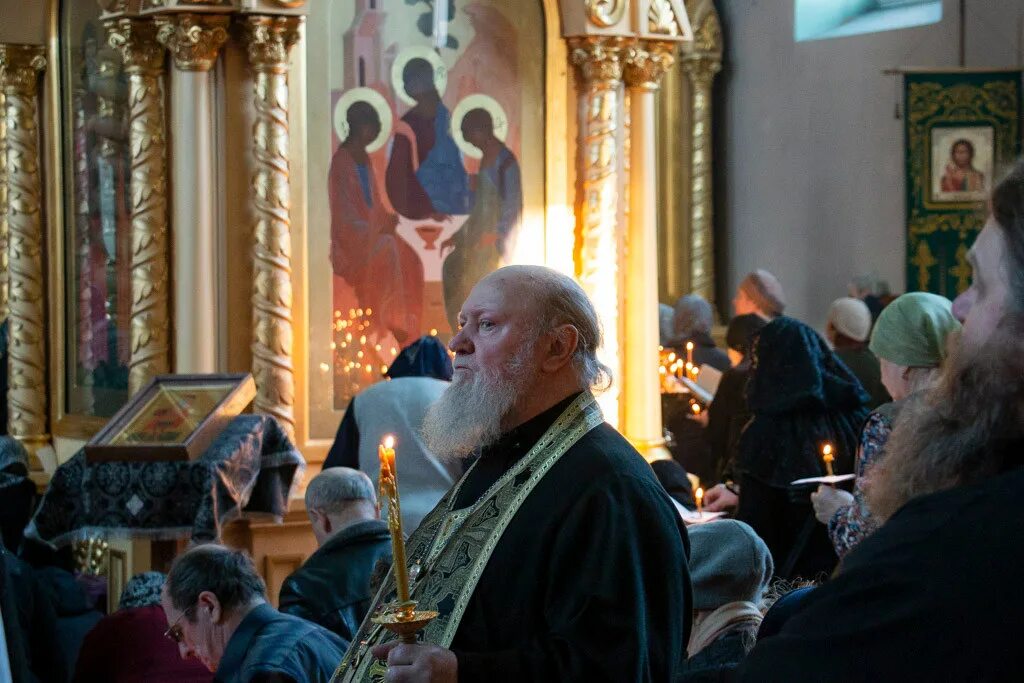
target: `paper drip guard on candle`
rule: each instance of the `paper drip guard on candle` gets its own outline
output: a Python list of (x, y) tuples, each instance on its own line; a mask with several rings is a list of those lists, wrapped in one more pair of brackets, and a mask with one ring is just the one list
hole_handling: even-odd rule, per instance
[(410, 599), (410, 588), (401, 518), (400, 502), (397, 481), (397, 471), (394, 438), (388, 435), (379, 447), (380, 473), (379, 490), (382, 501), (386, 498), (388, 507), (388, 525), (391, 538), (393, 554), (393, 574), (396, 587), (396, 602), (386, 605), (380, 613), (372, 617), (371, 621), (382, 626), (398, 636), (403, 643), (414, 644), (417, 639), (416, 635), (425, 625), (438, 616), (437, 611), (416, 611), (417, 602)]

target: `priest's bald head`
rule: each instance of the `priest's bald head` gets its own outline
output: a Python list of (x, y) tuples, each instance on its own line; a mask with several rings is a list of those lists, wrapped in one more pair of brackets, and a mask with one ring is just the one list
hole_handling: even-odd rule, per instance
[(424, 422), (423, 434), (429, 448), (442, 457), (465, 457), (478, 448), (490, 445), (503, 433), (523, 423), (575, 393), (607, 386), (611, 379), (609, 369), (596, 358), (602, 335), (595, 308), (581, 287), (571, 278), (543, 266), (505, 266), (485, 277), (471, 290), (458, 316), (460, 329), (448, 345), (455, 354), (453, 383), (430, 409)]

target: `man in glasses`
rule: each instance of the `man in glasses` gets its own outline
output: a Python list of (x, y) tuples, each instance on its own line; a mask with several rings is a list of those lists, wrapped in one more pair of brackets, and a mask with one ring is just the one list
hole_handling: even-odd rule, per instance
[(182, 658), (195, 657), (216, 674), (216, 681), (226, 683), (274, 683), (327, 682), (346, 648), (339, 637), (317, 625), (299, 618), (280, 613), (267, 603), (265, 585), (249, 558), (241, 552), (213, 544), (198, 546), (179, 556), (172, 565), (161, 595), (161, 603), (170, 626), (165, 634), (177, 643)]

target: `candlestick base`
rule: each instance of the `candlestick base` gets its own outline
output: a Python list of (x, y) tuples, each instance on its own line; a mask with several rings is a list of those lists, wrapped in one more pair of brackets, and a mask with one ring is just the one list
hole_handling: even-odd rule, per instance
[(403, 643), (412, 644), (416, 643), (416, 634), (440, 614), (436, 611), (415, 611), (416, 601), (410, 601), (398, 605), (394, 605), (388, 610), (371, 618), (372, 622), (380, 625), (398, 636)]

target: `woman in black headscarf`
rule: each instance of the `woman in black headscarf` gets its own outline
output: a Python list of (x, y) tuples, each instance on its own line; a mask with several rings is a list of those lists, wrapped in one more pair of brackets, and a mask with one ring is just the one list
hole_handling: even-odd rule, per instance
[(780, 316), (761, 331), (754, 348), (747, 394), (748, 406), (752, 417), (741, 435), (736, 467), (741, 479), (737, 518), (751, 525), (771, 549), (779, 577), (812, 577), (832, 570), (837, 560), (826, 533), (815, 525), (808, 490), (792, 489), (790, 481), (826, 474), (820, 448), (827, 441), (835, 450), (834, 472), (838, 474), (852, 472), (859, 432), (868, 413), (866, 406), (869, 398), (859, 382), (845, 366), (838, 362), (823, 339), (810, 327), (793, 319)]

